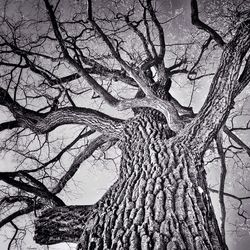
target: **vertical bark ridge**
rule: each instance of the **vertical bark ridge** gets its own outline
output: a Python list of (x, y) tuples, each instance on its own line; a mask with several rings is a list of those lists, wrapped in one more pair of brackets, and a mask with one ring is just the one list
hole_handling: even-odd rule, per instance
[(124, 130), (124, 137), (121, 147), (123, 153), (121, 162), (120, 175), (117, 181), (98, 203), (98, 207), (84, 227), (79, 246), (83, 249), (166, 249), (222, 249), (223, 244), (220, 235), (214, 213), (206, 186), (205, 174), (201, 162), (196, 162), (194, 156), (180, 143), (173, 143), (173, 140), (169, 140), (174, 134), (161, 119), (157, 119), (152, 113), (144, 111), (127, 123)]

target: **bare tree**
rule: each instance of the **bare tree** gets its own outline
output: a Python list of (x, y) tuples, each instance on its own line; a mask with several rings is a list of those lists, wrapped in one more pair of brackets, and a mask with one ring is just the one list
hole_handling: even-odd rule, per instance
[[(188, 37), (186, 42), (167, 43), (168, 34), (164, 33), (164, 29), (181, 14), (181, 10), (167, 13), (161, 11), (161, 1), (144, 0), (132, 1), (129, 6), (121, 1), (108, 2), (105, 11), (90, 0), (72, 5), (66, 2), (45, 0), (23, 4), (17, 7), (6, 1), (1, 21), (0, 46), (0, 59), (1, 71), (0, 104), (7, 117), (0, 125), (4, 139), (1, 145), (2, 152), (15, 154), (17, 165), (15, 171), (1, 172), (0, 179), (2, 184), (0, 205), (5, 217), (0, 222), (0, 227), (10, 223), (16, 231), (9, 245), (11, 245), (19, 229), (14, 222), (18, 217), (32, 213), (36, 216), (34, 240), (38, 243), (47, 245), (62, 242), (78, 242), (78, 249), (227, 249), (225, 238), (225, 224), (226, 218), (225, 197), (230, 197), (242, 203), (248, 196), (240, 197), (224, 191), (227, 173), (227, 152), (235, 143), (249, 155), (249, 147), (233, 131), (235, 127), (228, 128), (225, 124), (235, 103), (236, 98), (247, 85), (250, 79), (249, 59), (250, 38), (249, 1), (242, 1), (225, 4), (222, 14), (203, 22), (196, 0), (191, 0), (191, 19), (194, 31), (198, 30), (196, 37), (188, 36), (188, 30), (182, 32)], [(58, 195), (76, 173), (83, 161), (95, 155), (98, 150), (106, 151), (114, 147), (119, 148), (121, 157), (118, 178), (101, 199), (92, 205), (74, 206), (67, 205)], [(193, 85), (192, 97), (198, 80), (212, 75), (211, 85), (205, 101), (196, 115), (191, 107), (192, 98), (188, 106), (184, 106), (170, 92), (172, 83), (181, 74)], [(214, 139), (216, 143), (221, 169), (219, 189), (210, 188), (207, 184), (204, 157)], [(222, 223), (219, 227), (212, 205), (209, 190), (218, 193), (221, 207)], [(69, 139), (55, 137), (56, 130), (63, 125), (72, 129), (72, 124), (77, 124)], [(215, 29), (210, 22), (222, 16), (225, 24), (221, 31)], [(209, 59), (213, 53), (221, 56), (215, 69), (207, 65), (213, 61)], [(35, 7), (39, 11), (27, 14), (27, 5)], [(223, 142), (223, 131), (230, 138), (229, 142)], [(109, 116), (107, 106), (113, 108)], [(17, 8), (17, 13), (13, 16), (13, 8)], [(117, 116), (112, 115), (116, 109)]]

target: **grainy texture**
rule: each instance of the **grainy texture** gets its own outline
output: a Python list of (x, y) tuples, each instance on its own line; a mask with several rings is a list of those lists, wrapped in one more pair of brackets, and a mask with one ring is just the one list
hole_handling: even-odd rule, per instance
[[(247, 61), (240, 77), (242, 61), (250, 47), (250, 23), (246, 21), (240, 25), (233, 39), (227, 44), (223, 46), (223, 52), (218, 70), (214, 78), (207, 98), (201, 110), (197, 115), (183, 130), (174, 132), (170, 129), (165, 116), (157, 110), (146, 108), (135, 108), (135, 117), (129, 120), (122, 126), (120, 136), (120, 146), (122, 154), (119, 177), (116, 182), (102, 198), (88, 210), (83, 209), (82, 214), (78, 214), (81, 208), (74, 207), (69, 213), (63, 209), (59, 212), (55, 210), (56, 221), (61, 223), (55, 224), (53, 219), (48, 230), (53, 230), (53, 234), (43, 240), (41, 228), (45, 220), (50, 218), (49, 213), (44, 213), (36, 223), (36, 239), (38, 243), (48, 244), (67, 241), (75, 242), (81, 234), (78, 245), (79, 249), (168, 249), (225, 249), (226, 247), (222, 239), (212, 206), (207, 186), (206, 179), (202, 158), (207, 147), (223, 125), (232, 107), (234, 99), (249, 81), (249, 58)], [(155, 96), (167, 101), (165, 94), (156, 91)], [(61, 235), (61, 231), (69, 231), (68, 235)], [(56, 225), (63, 228), (55, 230)]]
[(120, 176), (118, 181), (102, 199), (97, 210), (92, 215), (87, 222), (80, 240), (82, 249), (221, 249), (222, 243), (206, 186), (204, 170), (192, 155), (180, 144), (168, 144), (168, 139), (173, 133), (167, 129), (163, 129), (164, 124), (147, 114), (140, 114), (128, 123), (125, 132), (125, 139), (121, 147), (123, 151)]

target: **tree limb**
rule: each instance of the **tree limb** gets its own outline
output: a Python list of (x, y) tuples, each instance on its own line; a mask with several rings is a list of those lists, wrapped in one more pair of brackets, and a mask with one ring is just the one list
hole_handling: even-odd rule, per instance
[(16, 218), (22, 215), (28, 214), (28, 213), (32, 212), (34, 208), (32, 207), (34, 206), (30, 206), (25, 208), (24, 208), (17, 211), (8, 216), (0, 221), (0, 228), (2, 227), (8, 223), (9, 223)]
[(36, 133), (40, 134), (47, 133), (53, 130), (57, 127), (66, 124), (83, 124), (88, 126), (93, 129), (112, 137), (119, 137), (122, 130), (123, 122), (122, 120), (111, 117), (101, 112), (87, 108), (69, 107), (62, 108), (51, 112), (45, 113), (39, 113), (35, 111), (28, 109), (24, 108), (16, 102), (11, 98), (7, 91), (0, 87), (0, 105), (6, 106), (11, 112), (16, 119), (18, 123), (22, 127), (30, 129)]
[(229, 137), (230, 138), (233, 140), (240, 146), (245, 150), (249, 157), (250, 157), (250, 148), (236, 135), (225, 125), (224, 124), (223, 130)]
[(11, 129), (20, 127), (20, 123), (19, 125), (18, 121), (8, 121), (10, 122), (5, 122), (0, 124), (0, 132), (6, 129)]
[(160, 46), (160, 50), (158, 55), (158, 59), (160, 63), (163, 61), (165, 54), (165, 41), (164, 32), (162, 27), (156, 15), (156, 13), (152, 6), (151, 0), (147, 0), (147, 8), (152, 19), (152, 20), (156, 27), (158, 31), (159, 37)]
[(237, 83), (235, 85), (234, 94), (235, 98), (238, 94), (240, 94), (243, 89), (249, 84), (250, 80), (250, 57), (249, 55), (246, 59), (246, 60), (243, 71), (242, 72)]
[[(246, 81), (239, 83), (239, 76), (243, 60), (250, 47), (250, 21), (246, 20), (238, 26), (238, 28), (234, 36), (224, 49), (220, 60), (220, 64), (214, 77), (206, 100), (203, 106), (197, 115), (189, 125), (182, 131), (182, 135), (180, 135), (180, 140), (188, 145), (190, 141), (190, 147), (200, 152), (201, 158), (210, 143), (224, 124), (226, 119), (228, 116), (230, 111), (233, 106), (234, 99), (239, 92), (247, 85)], [(198, 144), (200, 148), (196, 148)]]
[(226, 211), (224, 199), (224, 192), (226, 175), (227, 171), (225, 158), (225, 154), (223, 149), (222, 138), (221, 132), (219, 132), (216, 139), (217, 148), (220, 159), (221, 165), (220, 183), (219, 192), (219, 201), (221, 209), (221, 234), (224, 242), (225, 244), (225, 231), (226, 215)]
[(201, 29), (209, 33), (210, 35), (221, 48), (223, 48), (225, 44), (225, 43), (222, 38), (216, 31), (206, 24), (199, 19), (199, 14), (197, 2), (196, 0), (191, 0), (191, 16), (192, 24), (196, 26), (199, 29)]
[(12, 221), (10, 222), (13, 227), (14, 227), (15, 231), (15, 232), (10, 241), (8, 245), (8, 250), (11, 250), (11, 246), (14, 240), (17, 235), (19, 229), (16, 224)]
[(95, 139), (85, 148), (83, 152), (82, 152), (76, 157), (75, 158), (72, 164), (69, 169), (59, 181), (55, 187), (53, 188), (52, 193), (55, 194), (59, 193), (65, 186), (70, 179), (72, 178), (79, 168), (82, 162), (91, 156), (95, 150), (97, 150), (101, 145), (105, 143), (108, 139), (106, 136), (101, 135)]
[(84, 206), (74, 206), (56, 207), (49, 209), (45, 210), (39, 218), (35, 223), (35, 233), (34, 240), (39, 244), (43, 245), (47, 245), (59, 243), (64, 242), (70, 242), (77, 243), (83, 231), (83, 227), (90, 214), (93, 210), (95, 206), (93, 205), (88, 205)]
[[(43, 198), (48, 199), (54, 202), (56, 205), (63, 206), (65, 205), (63, 201), (52, 193), (40, 182), (30, 175), (26, 173), (20, 171), (18, 172), (1, 172), (0, 176), (0, 180), (1, 180), (10, 185), (27, 192)], [(35, 184), (35, 186), (33, 186), (24, 182), (20, 180), (20, 181), (15, 180), (15, 177), (23, 177), (23, 176)]]
[[(234, 199), (240, 201), (238, 202), (242, 202), (242, 200), (246, 200), (250, 199), (250, 196), (240, 197), (237, 196), (226, 192), (222, 193), (225, 194), (223, 195)], [(210, 192), (215, 193), (217, 193), (218, 195), (219, 192), (220, 191), (212, 188), (208, 188)]]

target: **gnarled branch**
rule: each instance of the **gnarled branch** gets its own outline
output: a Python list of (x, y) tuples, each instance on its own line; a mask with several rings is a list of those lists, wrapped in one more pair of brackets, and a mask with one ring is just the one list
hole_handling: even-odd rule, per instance
[(225, 43), (222, 38), (216, 31), (206, 24), (199, 19), (199, 15), (197, 1), (195, 0), (191, 0), (191, 16), (192, 24), (196, 26), (196, 27), (205, 31), (209, 33), (210, 35), (215, 41), (219, 46), (223, 48), (225, 44)]

